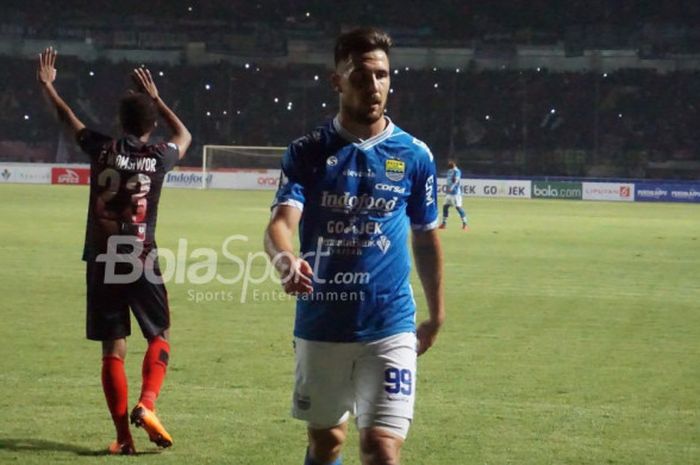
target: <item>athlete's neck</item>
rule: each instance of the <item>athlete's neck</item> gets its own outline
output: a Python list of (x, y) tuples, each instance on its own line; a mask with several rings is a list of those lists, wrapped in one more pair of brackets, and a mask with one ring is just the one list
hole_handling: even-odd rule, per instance
[(338, 114), (338, 121), (342, 127), (353, 135), (362, 140), (367, 140), (379, 134), (384, 131), (388, 124), (388, 121), (385, 116), (370, 124), (359, 123), (344, 115), (342, 111)]
[(131, 135), (134, 137), (135, 137), (141, 142), (145, 144), (148, 143), (149, 140), (151, 135), (151, 132), (148, 132), (142, 135), (143, 136), (138, 136), (124, 132), (125, 136), (127, 136)]

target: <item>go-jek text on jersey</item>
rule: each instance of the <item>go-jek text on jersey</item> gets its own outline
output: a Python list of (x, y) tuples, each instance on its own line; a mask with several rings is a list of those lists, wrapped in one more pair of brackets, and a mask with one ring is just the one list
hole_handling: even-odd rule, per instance
[(430, 230), (437, 226), (437, 188), (433, 156), (426, 145), (400, 129), (387, 118), (387, 126), (383, 132), (367, 140), (360, 140), (342, 127), (336, 118), (292, 143), (283, 157), (280, 184), (273, 206), (288, 205), (303, 210), (300, 226), (301, 255), (314, 269), (313, 293), (297, 297), (295, 336), (311, 340), (341, 342), (374, 340), (403, 332), (415, 331), (415, 304), (409, 282), (410, 258), (408, 247), (408, 233), (411, 227), (416, 230)]

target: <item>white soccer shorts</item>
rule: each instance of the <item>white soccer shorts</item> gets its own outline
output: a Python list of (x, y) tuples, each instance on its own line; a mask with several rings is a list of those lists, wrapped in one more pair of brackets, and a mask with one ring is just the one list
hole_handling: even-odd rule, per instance
[(458, 195), (449, 194), (445, 195), (444, 204), (445, 205), (447, 206), (462, 207), (462, 195)]
[(296, 379), (292, 411), (293, 417), (308, 422), (309, 427), (323, 429), (338, 425), (346, 421), (351, 413), (355, 414), (358, 428), (377, 427), (384, 428), (405, 439), (413, 414), (416, 386), (416, 337), (414, 333), (402, 333), (375, 341), (346, 343), (321, 342), (295, 338), (296, 368)]

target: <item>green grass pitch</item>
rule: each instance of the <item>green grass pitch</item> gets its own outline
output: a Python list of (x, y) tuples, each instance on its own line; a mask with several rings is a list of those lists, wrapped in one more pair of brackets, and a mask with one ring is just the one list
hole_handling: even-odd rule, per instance
[[(403, 452), (404, 465), (490, 464), (630, 464), (688, 465), (700, 463), (700, 205), (464, 199), (473, 231), (463, 234), (453, 210), (450, 227), (443, 232), (448, 320), (435, 347), (420, 360), (416, 418)], [(131, 459), (100, 455), (115, 435), (100, 387), (100, 345), (84, 340), (84, 274), (81, 256), (88, 191), (83, 187), (4, 185), (0, 187), (0, 287), (0, 464), (97, 464), (122, 462), (156, 464), (302, 464), (305, 440), (304, 426), (289, 417), (293, 367), (291, 340), (293, 302), (252, 299), (277, 288), (272, 282), (250, 285), (247, 304), (239, 303), (242, 285), (169, 283), (173, 322), (171, 366), (158, 405), (161, 418), (175, 439), (172, 449), (157, 452), (140, 430), (133, 432), (141, 455)], [(164, 192), (159, 215), (158, 245), (176, 250), (180, 238), (188, 240), (187, 256), (197, 247), (212, 247), (219, 252), (224, 238), (237, 233), (251, 238), (228, 247), (243, 259), (261, 249), (261, 234), (267, 220), (271, 193), (171, 189)], [(134, 323), (127, 361), (132, 406), (140, 388), (140, 363), (145, 345)], [(357, 437), (353, 428), (344, 455), (346, 464), (358, 464)], [(219, 253), (221, 274), (233, 275), (238, 267)], [(415, 282), (420, 319), (426, 314), (422, 293)], [(193, 302), (197, 293), (209, 292), (210, 302)], [(264, 270), (261, 259), (252, 262), (256, 276)], [(188, 258), (189, 267), (202, 259)]]

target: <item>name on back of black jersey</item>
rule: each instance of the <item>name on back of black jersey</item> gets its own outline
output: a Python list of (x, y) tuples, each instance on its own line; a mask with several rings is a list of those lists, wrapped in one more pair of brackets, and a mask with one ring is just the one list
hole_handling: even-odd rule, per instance
[(109, 153), (102, 152), (99, 163), (121, 170), (145, 172), (156, 172), (157, 166), (157, 159), (150, 157), (132, 157), (119, 154)]

